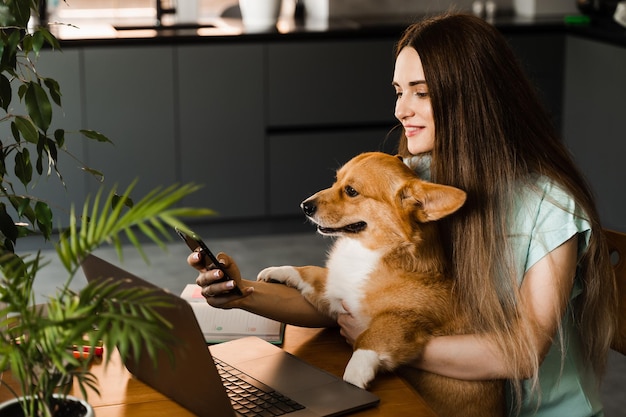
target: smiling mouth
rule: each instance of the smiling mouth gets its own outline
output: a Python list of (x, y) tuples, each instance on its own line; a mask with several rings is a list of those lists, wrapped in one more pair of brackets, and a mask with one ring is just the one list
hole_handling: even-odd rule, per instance
[(415, 135), (422, 130), (422, 127), (420, 126), (405, 126), (404, 128), (406, 136), (413, 136)]
[(354, 234), (358, 233), (362, 231), (367, 227), (367, 223), (363, 221), (358, 222), (354, 223), (338, 228), (333, 228), (323, 227), (318, 224), (317, 230), (318, 228), (319, 233), (326, 235), (345, 234)]

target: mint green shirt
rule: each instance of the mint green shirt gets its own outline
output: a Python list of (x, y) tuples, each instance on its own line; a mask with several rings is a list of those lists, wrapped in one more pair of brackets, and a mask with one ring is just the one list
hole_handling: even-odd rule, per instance
[[(559, 187), (545, 178), (539, 178), (536, 182), (537, 190), (525, 188), (521, 190), (515, 201), (515, 214), (512, 220), (510, 237), (515, 256), (520, 285), (526, 271), (547, 254), (575, 235), (579, 233), (579, 259), (588, 246), (590, 231), (590, 224), (584, 219), (584, 215), (571, 197)], [(563, 318), (563, 344), (566, 350), (565, 358), (562, 362), (561, 344), (558, 336), (539, 370), (540, 398), (537, 394), (531, 395), (529, 381), (525, 381), (521, 416), (562, 416), (573, 417), (602, 416), (602, 407), (597, 379), (591, 367), (581, 359), (579, 335), (571, 319), (572, 312), (570, 306)], [(581, 280), (577, 275), (570, 297), (570, 302), (582, 293)]]

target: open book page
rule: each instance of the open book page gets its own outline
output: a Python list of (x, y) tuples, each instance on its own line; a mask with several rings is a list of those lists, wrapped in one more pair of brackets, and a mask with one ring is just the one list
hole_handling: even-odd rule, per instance
[(237, 309), (222, 310), (209, 305), (201, 294), (201, 287), (194, 284), (188, 284), (182, 292), (181, 297), (190, 303), (207, 343), (219, 343), (247, 336), (255, 336), (275, 344), (283, 343), (284, 324), (243, 310)]

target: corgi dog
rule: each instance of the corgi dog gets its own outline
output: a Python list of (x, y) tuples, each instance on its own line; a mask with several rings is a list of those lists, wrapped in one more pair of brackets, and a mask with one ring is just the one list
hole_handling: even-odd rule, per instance
[[(337, 238), (328, 254), (326, 267), (308, 266), (281, 266), (265, 268), (256, 277), (261, 281), (276, 281), (297, 288), (308, 301), (321, 311), (333, 317), (345, 312), (343, 305), (368, 325), (355, 342), (353, 353), (345, 369), (344, 380), (365, 389), (380, 371), (394, 370), (418, 358), (429, 339), (436, 336), (471, 332), (470, 321), (461, 316), (452, 299), (452, 280), (446, 275), (445, 258), (435, 222), (461, 208), (466, 198), (465, 192), (454, 187), (423, 181), (398, 157), (379, 152), (369, 152), (355, 157), (338, 170), (334, 184), (303, 201), (301, 207), (308, 219), (315, 224), (320, 234)], [(405, 366), (407, 379), (439, 416), (504, 416), (503, 381), (460, 381)]]

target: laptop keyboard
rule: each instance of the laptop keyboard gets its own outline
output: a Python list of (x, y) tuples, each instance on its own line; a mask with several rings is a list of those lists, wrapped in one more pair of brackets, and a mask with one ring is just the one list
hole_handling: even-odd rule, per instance
[(235, 411), (243, 416), (249, 417), (270, 417), (283, 415), (305, 408), (302, 405), (277, 392), (237, 369), (213, 357), (225, 388)]

